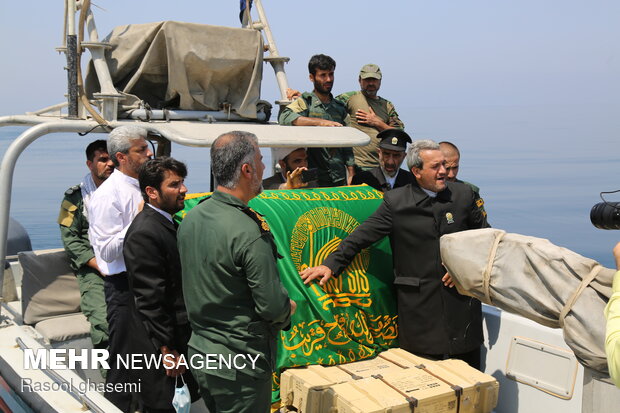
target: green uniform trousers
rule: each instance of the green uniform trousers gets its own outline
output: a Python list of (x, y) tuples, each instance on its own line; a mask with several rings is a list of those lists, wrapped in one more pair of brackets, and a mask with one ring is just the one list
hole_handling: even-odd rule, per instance
[[(234, 381), (221, 378), (211, 374), (205, 373), (209, 370), (192, 369), (191, 372), (199, 385), (200, 389), (201, 395), (210, 413), (266, 413), (270, 412), (271, 404), (271, 375), (265, 379), (259, 379), (245, 375), (238, 371)], [(194, 354), (203, 354), (189, 347), (189, 361)]]
[(108, 325), (106, 317), (107, 313), (104, 290), (104, 282), (102, 277), (87, 267), (83, 267), (76, 273), (81, 296), (80, 306), (82, 312), (88, 320), (91, 326), (91, 338), (94, 348), (99, 349), (106, 349), (108, 345)]

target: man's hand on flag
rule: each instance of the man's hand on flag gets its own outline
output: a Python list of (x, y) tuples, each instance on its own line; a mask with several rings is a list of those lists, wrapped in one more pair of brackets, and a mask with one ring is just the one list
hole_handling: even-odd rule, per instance
[(310, 267), (305, 269), (299, 273), (302, 279), (306, 285), (316, 278), (321, 278), (319, 284), (322, 286), (331, 278), (333, 274), (332, 270), (328, 267), (324, 265), (320, 265), (315, 267)]

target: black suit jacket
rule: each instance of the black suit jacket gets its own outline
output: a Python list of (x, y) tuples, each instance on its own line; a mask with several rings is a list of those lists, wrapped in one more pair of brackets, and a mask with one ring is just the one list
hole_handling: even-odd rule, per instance
[[(123, 249), (130, 289), (134, 297), (133, 320), (133, 331), (127, 333), (127, 339), (131, 341), (131, 352), (139, 354), (160, 354), (160, 347), (164, 345), (187, 356), (187, 346), (191, 333), (182, 293), (181, 265), (176, 240), (176, 227), (167, 218), (146, 204), (142, 211), (135, 217), (126, 234)], [(141, 380), (141, 396), (146, 406), (157, 409), (170, 408), (174, 392), (175, 379), (166, 376), (164, 368), (152, 369), (132, 370), (132, 375)], [(182, 376), (195, 396), (197, 387), (191, 373), (187, 372)]]
[(380, 167), (376, 167), (369, 170), (360, 172), (353, 176), (351, 184), (354, 185), (366, 184), (382, 192), (386, 192), (389, 190), (401, 187), (411, 183), (415, 181), (415, 178), (412, 173), (401, 168), (398, 173), (393, 188), (389, 188), (384, 175)]
[(398, 303), (400, 346), (410, 352), (432, 354), (459, 354), (472, 351), (482, 343), (481, 305), (478, 300), (458, 294), (457, 289), (444, 287), (441, 279), (446, 272), (441, 262), (439, 243), (441, 235), (472, 229), (487, 227), (486, 217), (477, 206), (471, 188), (464, 184), (448, 182), (446, 189), (432, 199), (415, 183), (386, 192), (382, 203), (376, 211), (340, 244), (339, 248), (323, 262), (336, 274), (341, 273), (360, 250), (364, 249), (385, 236), (389, 236), (393, 257), (394, 284), (396, 288)]

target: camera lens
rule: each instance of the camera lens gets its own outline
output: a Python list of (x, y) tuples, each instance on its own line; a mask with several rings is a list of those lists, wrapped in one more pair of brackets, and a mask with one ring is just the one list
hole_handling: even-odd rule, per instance
[(590, 215), (591, 222), (596, 228), (609, 230), (612, 229), (620, 229), (620, 202), (609, 202), (605, 203), (603, 202), (594, 205), (591, 210)]

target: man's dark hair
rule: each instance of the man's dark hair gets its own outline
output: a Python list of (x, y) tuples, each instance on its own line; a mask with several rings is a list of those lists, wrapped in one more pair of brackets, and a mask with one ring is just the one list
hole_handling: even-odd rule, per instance
[(92, 161), (94, 160), (95, 152), (97, 151), (108, 152), (107, 148), (107, 144), (106, 140), (96, 140), (92, 142), (87, 146), (85, 151), (87, 160)]
[(335, 70), (336, 66), (336, 62), (329, 56), (322, 54), (318, 54), (313, 56), (312, 56), (308, 64), (308, 69), (310, 74), (315, 75), (317, 69), (324, 70)]
[(146, 187), (149, 186), (153, 187), (160, 191), (161, 189), (161, 185), (164, 179), (165, 171), (172, 171), (184, 179), (187, 175), (187, 168), (184, 163), (171, 157), (160, 157), (148, 160), (140, 168), (138, 180), (143, 199), (148, 203), (149, 199), (146, 193)]
[(211, 149), (211, 163), (213, 175), (217, 184), (229, 189), (234, 189), (239, 182), (241, 174), (241, 167), (246, 163), (255, 167), (254, 162), (254, 158), (256, 151), (255, 147), (258, 143), (256, 136), (250, 132), (240, 131), (232, 131), (220, 135), (213, 143)]

